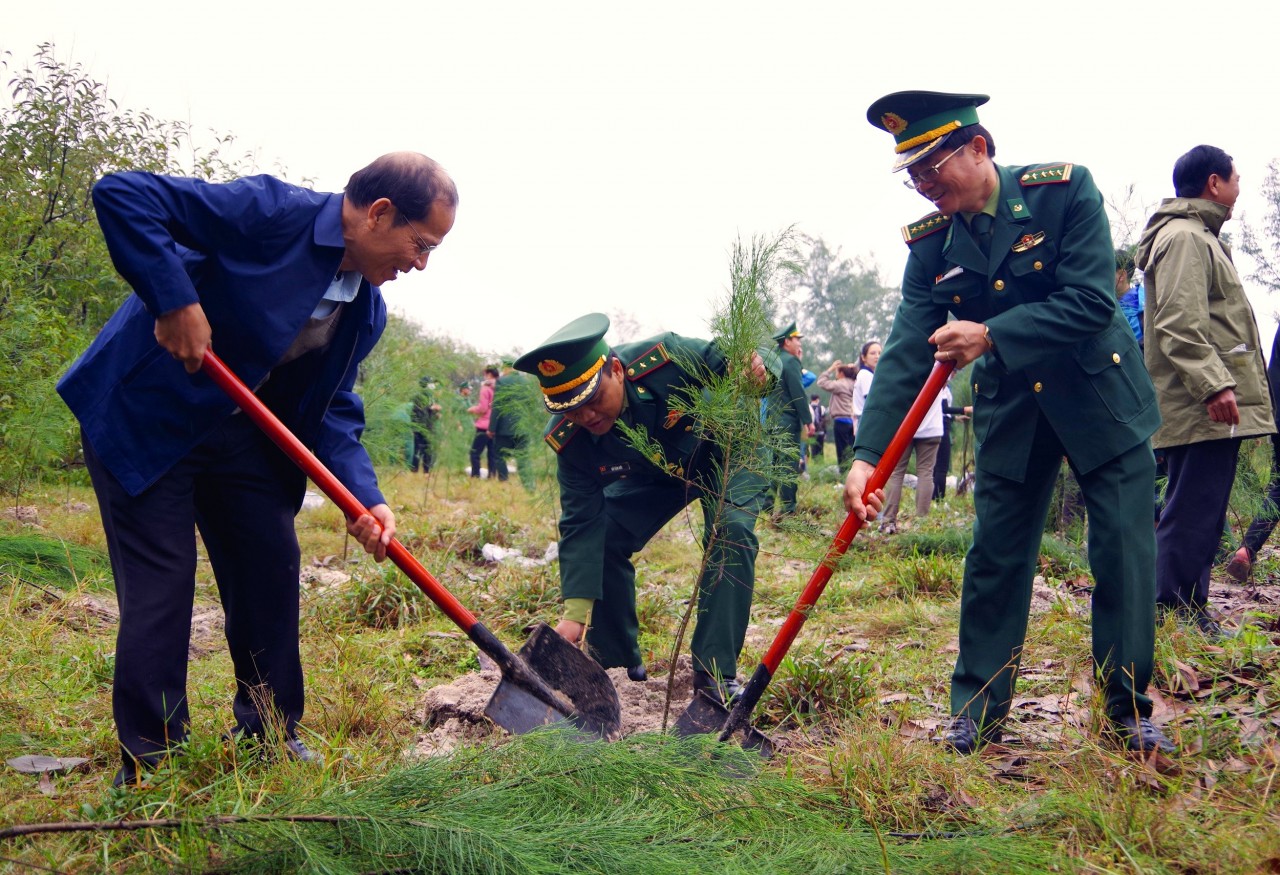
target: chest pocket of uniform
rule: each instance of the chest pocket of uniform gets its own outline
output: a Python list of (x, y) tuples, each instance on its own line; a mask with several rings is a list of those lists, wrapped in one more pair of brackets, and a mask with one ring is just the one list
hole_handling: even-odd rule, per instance
[(933, 301), (954, 311), (958, 308), (973, 304), (978, 299), (985, 295), (985, 278), (973, 271), (962, 268), (960, 273), (934, 283), (932, 290)]
[(1126, 322), (1113, 320), (1112, 325), (1101, 334), (1079, 346), (1075, 353), (1076, 360), (1088, 377), (1088, 381), (1117, 422), (1129, 422), (1146, 408), (1152, 399), (1152, 394), (1140, 392), (1138, 387), (1149, 380), (1137, 346)]
[[(1023, 281), (1037, 277), (1043, 277), (1047, 283), (1053, 280), (1057, 257), (1056, 241), (1046, 240), (1021, 252), (1012, 252), (1007, 261), (1009, 274)], [(1034, 238), (1035, 234), (1029, 234), (1020, 239), (1014, 246), (1025, 245), (1026, 236)]]

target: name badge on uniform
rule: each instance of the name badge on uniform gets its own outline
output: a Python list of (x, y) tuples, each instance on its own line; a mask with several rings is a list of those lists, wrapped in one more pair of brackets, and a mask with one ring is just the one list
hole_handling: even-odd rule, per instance
[(1026, 234), (1013, 244), (1012, 251), (1016, 253), (1025, 252), (1039, 245), (1044, 242), (1046, 236), (1045, 232), (1041, 231), (1034, 234)]
[(955, 266), (946, 272), (935, 277), (935, 285), (963, 274), (964, 270), (961, 266)]
[(632, 471), (632, 464), (629, 462), (620, 462), (598, 466), (598, 470), (601, 477), (614, 477), (625, 476)]

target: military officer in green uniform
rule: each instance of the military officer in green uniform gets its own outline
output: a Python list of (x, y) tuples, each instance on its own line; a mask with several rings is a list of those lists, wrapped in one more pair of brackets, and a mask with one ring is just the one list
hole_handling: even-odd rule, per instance
[[(590, 654), (606, 668), (624, 666), (634, 681), (646, 676), (638, 643), (633, 556), (688, 503), (701, 498), (709, 555), (699, 583), (696, 625), (691, 644), (696, 688), (723, 702), (737, 693), (737, 663), (749, 617), (758, 544), (754, 528), (768, 486), (761, 473), (731, 471), (726, 485), (719, 446), (702, 436), (688, 411), (690, 394), (705, 385), (706, 374), (724, 375), (729, 365), (716, 343), (668, 333), (613, 349), (603, 340), (610, 321), (602, 314), (590, 314), (570, 323), (514, 363), (517, 369), (537, 376), (551, 418), (545, 439), (556, 453), (561, 506), (559, 562), (564, 614), (556, 629), (574, 643), (586, 632)], [(616, 427), (621, 424), (643, 432), (650, 445), (643, 453)], [(762, 386), (767, 374), (758, 356), (749, 365)]]
[(795, 513), (798, 487), (797, 479), (800, 469), (801, 449), (805, 434), (812, 422), (812, 415), (805, 393), (801, 374), (802, 336), (793, 321), (773, 335), (781, 365), (781, 376), (769, 391), (766, 412), (784, 440), (780, 448), (782, 460), (790, 469), (790, 476), (778, 482), (777, 487), (780, 514), (785, 515)]
[(891, 94), (870, 105), (867, 119), (896, 139), (896, 170), (908, 170), (904, 184), (931, 201), (936, 210), (903, 229), (910, 250), (897, 314), (859, 427), (853, 467), (846, 482), (845, 507), (860, 515), (879, 509), (882, 496), (863, 496), (866, 481), (936, 359), (973, 367), (973, 422), (977, 443), (974, 542), (965, 561), (957, 662), (952, 676), (951, 721), (941, 740), (963, 754), (998, 736), (1011, 704), (1024, 642), (1041, 534), (1060, 461), (1066, 455), (1082, 489), (1089, 519), (1089, 560), (1095, 580), (1092, 608), (1093, 656), (1104, 698), (1109, 732), (1132, 750), (1174, 749), (1149, 718), (1152, 706), (1146, 692), (1152, 670), (1154, 639), (1154, 536), (1149, 513), (1155, 466), (1148, 439), (1160, 421), (1153, 388), (1132, 333), (1115, 303), (1113, 251), (1103, 201), (1086, 168), (1071, 163), (1010, 167), (994, 164), (995, 146), (975, 111), (988, 96), (914, 91)]

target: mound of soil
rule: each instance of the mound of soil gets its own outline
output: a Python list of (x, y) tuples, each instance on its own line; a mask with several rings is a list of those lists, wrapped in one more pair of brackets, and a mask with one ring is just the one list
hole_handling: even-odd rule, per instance
[[(500, 680), (500, 673), (494, 668), (487, 668), (460, 677), (426, 691), (414, 710), (414, 718), (422, 728), (408, 752), (409, 756), (437, 756), (449, 753), (460, 744), (480, 740), (503, 731), (494, 727), (484, 715), (484, 709)], [(692, 666), (688, 657), (681, 657), (673, 675), (653, 676), (642, 682), (632, 682), (622, 668), (609, 669), (607, 673), (618, 694), (621, 707), (620, 736), (660, 731), (671, 726), (687, 705), (692, 695)], [(669, 681), (671, 688), (670, 708), (667, 704)]]

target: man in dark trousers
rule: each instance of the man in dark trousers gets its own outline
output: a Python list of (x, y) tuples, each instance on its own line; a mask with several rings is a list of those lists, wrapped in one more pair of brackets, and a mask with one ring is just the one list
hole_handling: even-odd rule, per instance
[(290, 430), (306, 443), (371, 512), (347, 523), (348, 532), (380, 561), (395, 530), (395, 518), (379, 490), (371, 461), (360, 443), (364, 408), (354, 388), (358, 368), (385, 328), (386, 312), (379, 286), (411, 270), (421, 270), (453, 225), (457, 196), (453, 182), (436, 162), (415, 152), (386, 154), (352, 176), (343, 194), (317, 193), (262, 175), (223, 184), (128, 172), (103, 178), (92, 192), (97, 216), (114, 264), (135, 291), (59, 383), (58, 390), (81, 423), (85, 458), (99, 502), (120, 608), (112, 702), (123, 760), (116, 784), (132, 783), (185, 739), (189, 722), (186, 681), (198, 528), (217, 581), (236, 682), (234, 732), (259, 739), (278, 726), (289, 753), (306, 761), (313, 756), (295, 733), (305, 705), (299, 649), (299, 548), (292, 522), (304, 495), (305, 476), (200, 370), (211, 346)]
[(826, 432), (826, 422), (828, 410), (822, 403), (819, 395), (810, 395), (810, 408), (812, 424), (811, 457), (819, 461), (823, 460)]
[(1227, 574), (1238, 583), (1245, 583), (1252, 573), (1258, 552), (1267, 541), (1280, 519), (1280, 330), (1277, 330), (1268, 362), (1267, 371), (1272, 408), (1277, 420), (1277, 432), (1270, 435), (1272, 454), (1271, 477), (1261, 510), (1249, 526), (1241, 546), (1233, 555), (1227, 566)]
[[(706, 385), (707, 374), (724, 375), (729, 366), (717, 343), (669, 333), (612, 348), (603, 340), (610, 321), (602, 314), (589, 314), (570, 323), (514, 362), (517, 369), (537, 376), (551, 418), (545, 440), (556, 453), (561, 506), (559, 564), (564, 613), (555, 630), (568, 640), (577, 643), (585, 632), (591, 655), (604, 667), (626, 667), (633, 681), (646, 678), (638, 642), (633, 555), (692, 501), (701, 500), (705, 524), (704, 549), (709, 549), (698, 585), (696, 624), (691, 643), (695, 689), (723, 702), (738, 693), (737, 664), (749, 618), (758, 542), (753, 529), (768, 487), (763, 475), (748, 469), (725, 471), (720, 447), (702, 436), (687, 408), (689, 393)], [(654, 445), (641, 452), (619, 426), (639, 431)], [(764, 364), (757, 356), (750, 367), (763, 386)], [(758, 405), (755, 397), (742, 399), (744, 404)]]
[(779, 503), (778, 514), (783, 516), (795, 513), (804, 435), (812, 428), (812, 413), (807, 403), (803, 385), (801, 361), (803, 336), (793, 322), (773, 335), (781, 365), (781, 376), (768, 395), (766, 411), (768, 420), (780, 433), (780, 459), (775, 464), (788, 466), (787, 476), (777, 482), (777, 490)]
[(868, 110), (869, 122), (895, 136), (897, 158), (893, 170), (908, 170), (906, 185), (930, 201), (937, 210), (903, 229), (910, 251), (902, 288), (903, 295), (857, 435), (855, 461), (846, 483), (845, 506), (860, 516), (879, 509), (883, 496), (863, 496), (867, 479), (936, 361), (973, 362), (973, 424), (977, 441), (974, 538), (965, 562), (957, 660), (951, 687), (952, 720), (941, 740), (960, 753), (971, 753), (985, 740), (998, 740), (1013, 699), (1043, 526), (1061, 460), (1066, 455), (1085, 494), (1089, 520), (1089, 557), (1096, 584), (1093, 595), (1093, 653), (1110, 733), (1134, 750), (1173, 750), (1149, 718), (1153, 704), (1145, 693), (1152, 670), (1154, 642), (1154, 535), (1148, 519), (1155, 467), (1148, 438), (1160, 421), (1154, 395), (1134, 338), (1115, 303), (1112, 243), (1104, 204), (1087, 170), (1067, 163), (1010, 167), (994, 164), (995, 145), (976, 114), (986, 95), (898, 92), (877, 100)]
[(1163, 421), (1152, 442), (1163, 453), (1169, 478), (1157, 529), (1156, 600), (1162, 609), (1184, 616), (1213, 640), (1223, 634), (1208, 605), (1210, 574), (1225, 525), (1241, 440), (1276, 432), (1257, 322), (1226, 243), (1219, 236), (1223, 224), (1231, 218), (1241, 185), (1232, 158), (1220, 148), (1201, 144), (1179, 158), (1173, 170), (1175, 197), (1165, 199), (1150, 218), (1139, 243), (1136, 260), (1147, 285), (1145, 361), (1156, 389)]

